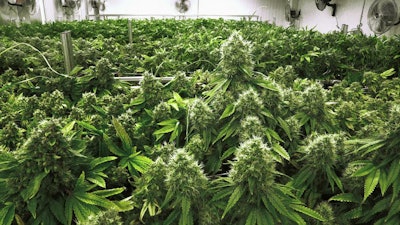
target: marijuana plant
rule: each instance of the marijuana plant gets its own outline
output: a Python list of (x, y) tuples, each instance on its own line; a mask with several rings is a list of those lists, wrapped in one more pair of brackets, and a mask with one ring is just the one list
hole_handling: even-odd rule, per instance
[(136, 189), (134, 191), (132, 195), (135, 200), (137, 205), (141, 207), (139, 219), (142, 221), (147, 221), (152, 219), (146, 216), (147, 212), (151, 218), (161, 213), (161, 205), (164, 200), (167, 189), (165, 184), (165, 180), (167, 172), (167, 165), (160, 156), (154, 161), (149, 166), (148, 170), (139, 178), (135, 182)]
[(191, 153), (196, 160), (201, 161), (205, 156), (208, 151), (208, 149), (204, 140), (205, 139), (202, 139), (200, 134), (196, 134), (191, 137), (190, 138), (188, 142), (185, 146), (185, 149), (190, 153)]
[(126, 131), (123, 127), (118, 121), (115, 117), (112, 122), (116, 132), (116, 136), (121, 140), (121, 145), (114, 143), (110, 137), (105, 133), (103, 133), (103, 139), (107, 146), (110, 152), (114, 154), (119, 157), (119, 167), (127, 168), (129, 172), (132, 176), (139, 176), (139, 173), (144, 173), (152, 161), (147, 157), (141, 154), (141, 152), (137, 151), (137, 147), (133, 144), (131, 139)]
[(269, 73), (268, 76), (275, 80), (277, 82), (281, 85), (287, 88), (293, 87), (293, 83), (298, 77), (293, 67), (294, 66), (287, 65), (289, 66), (282, 67), (282, 66), (277, 68), (277, 69)]
[(338, 187), (343, 193), (343, 185), (341, 180), (338, 175), (340, 170), (344, 163), (342, 157), (346, 151), (344, 143), (345, 139), (344, 134), (325, 134), (319, 135), (315, 134), (308, 138), (307, 143), (300, 151), (304, 156), (301, 162), (304, 165), (294, 177), (293, 184), (307, 200), (310, 205), (314, 205), (316, 200), (323, 195), (330, 195), (334, 194), (335, 187)]
[(98, 212), (100, 213), (90, 215), (87, 219), (87, 221), (78, 222), (77, 225), (123, 225), (122, 218), (118, 215), (118, 211), (114, 210), (105, 210), (103, 211)]
[(98, 158), (91, 161), (84, 155), (85, 144), (79, 137), (80, 133), (73, 131), (74, 121), (64, 126), (56, 119), (49, 119), (41, 122), (37, 128), (30, 132), (29, 137), (23, 145), (12, 154), (6, 151), (0, 153), (2, 160), (0, 167), (0, 186), (4, 188), (0, 193), (1, 202), (0, 207), (0, 220), (3, 224), (10, 225), (14, 219), (22, 223), (51, 225), (59, 223), (69, 225), (75, 219), (83, 221), (92, 213), (96, 213), (102, 208), (114, 208), (118, 210), (126, 210), (131, 208), (129, 201), (122, 201), (117, 204), (106, 198), (123, 192), (122, 188), (107, 190), (98, 188), (105, 188), (104, 175), (103, 171), (108, 168), (107, 163), (116, 159), (112, 157)]
[(260, 119), (256, 116), (249, 115), (244, 118), (240, 121), (240, 130), (243, 131), (239, 133), (239, 138), (240, 142), (243, 142), (250, 139), (254, 137), (263, 137), (265, 134), (265, 129)]
[(248, 41), (244, 40), (240, 32), (234, 31), (226, 41), (221, 45), (220, 50), (221, 57), (220, 66), (222, 69), (223, 76), (231, 80), (235, 80), (236, 82), (245, 81), (249, 80), (248, 74), (242, 72), (245, 71), (253, 71), (254, 63), (251, 55), (252, 49), (252, 44)]
[(215, 119), (215, 115), (211, 108), (201, 99), (199, 98), (195, 98), (191, 103), (189, 106), (188, 111), (188, 119), (189, 125), (192, 130), (195, 130), (201, 132), (205, 130), (210, 129), (210, 127)]
[(140, 84), (143, 96), (145, 100), (147, 106), (150, 107), (157, 105), (160, 102), (165, 99), (165, 97), (162, 90), (163, 86), (159, 80), (157, 80), (153, 74), (147, 72), (143, 74), (143, 79)]
[(179, 214), (179, 225), (191, 225), (195, 224), (194, 216), (197, 208), (199, 207), (203, 197), (207, 195), (208, 178), (205, 175), (201, 167), (194, 159), (183, 147), (174, 152), (166, 166), (167, 174), (166, 172), (165, 184), (168, 191), (166, 194), (163, 205), (170, 204), (170, 206), (173, 210), (166, 220), (173, 221)]
[[(217, 196), (230, 196), (222, 217), (230, 216), (226, 222), (238, 224), (290, 224), (294, 223), (301, 224), (307, 224), (298, 212), (303, 213), (321, 221), (325, 220), (316, 212), (306, 207), (293, 195), (288, 187), (280, 184), (275, 181), (279, 173), (276, 169), (276, 161), (272, 154), (272, 150), (257, 136), (242, 143), (236, 151), (236, 157), (232, 163), (228, 178), (219, 180), (227, 186)], [(231, 210), (235, 208), (235, 215), (230, 215)]]

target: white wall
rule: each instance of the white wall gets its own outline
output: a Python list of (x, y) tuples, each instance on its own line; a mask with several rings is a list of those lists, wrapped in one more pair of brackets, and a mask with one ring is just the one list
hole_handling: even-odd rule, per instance
[[(315, 5), (315, 0), (299, 0), (299, 6), (301, 9), (301, 16), (297, 22), (297, 26), (300, 28), (306, 28), (310, 29), (313, 28), (324, 33), (334, 31), (339, 31), (343, 24), (348, 24), (348, 31), (355, 30), (359, 26), (364, 34), (371, 35), (375, 34), (369, 29), (368, 24), (367, 17), (368, 11), (370, 7), (374, 0), (365, 0), (365, 6), (364, 4), (364, 0), (334, 0), (330, 3), (337, 3), (336, 17), (331, 17), (332, 8), (327, 6), (324, 11), (319, 11)], [(400, 33), (400, 26), (395, 26), (384, 35), (392, 35)], [(397, 4), (400, 5), (400, 0), (396, 0)]]
[(319, 31), (324, 32), (337, 31), (341, 28), (343, 24), (347, 24), (349, 31), (357, 28), (360, 23), (360, 17), (361, 19), (362, 27), (363, 32), (367, 33), (371, 33), (367, 25), (366, 16), (371, 0), (366, 0), (364, 11), (363, 8), (364, 0), (353, 0), (349, 1), (345, 0), (335, 0), (331, 3), (337, 3), (336, 16), (332, 17), (332, 7), (327, 6), (324, 11), (318, 10), (313, 0), (300, 0), (301, 16), (299, 19), (299, 27), (308, 28), (310, 29), (313, 28)]
[[(241, 18), (232, 16), (245, 16), (254, 15), (259, 16), (259, 19), (284, 26), (288, 25), (284, 18), (284, 10), (286, 1), (282, 0), (191, 0), (191, 6), (189, 11), (184, 14), (187, 18), (200, 16), (201, 17), (209, 17), (213, 18), (222, 17), (229, 19)], [(168, 17), (180, 15), (175, 8), (175, 0), (107, 0), (106, 3), (106, 10), (100, 14), (115, 14), (133, 14), (137, 17), (148, 15), (156, 17), (163, 17), (161, 15)]]
[[(161, 15), (168, 17), (181, 15), (175, 8), (175, 0), (145, 0), (147, 1), (139, 0), (106, 0), (106, 10), (100, 14), (124, 14), (137, 15), (134, 17), (139, 17), (147, 15), (158, 17), (162, 17)], [(257, 0), (249, 0), (245, 1), (241, 0), (191, 0), (191, 8), (184, 14), (188, 17), (192, 17), (208, 15), (216, 16), (217, 15), (223, 16), (234, 15), (252, 15), (259, 5)]]
[[(332, 0), (331, 3), (337, 4), (336, 17), (331, 16), (332, 12), (332, 8), (328, 7), (323, 11), (319, 11), (315, 5), (315, 0), (298, 0), (301, 13), (300, 17), (294, 21), (294, 26), (298, 28), (313, 29), (323, 32), (339, 31), (343, 24), (348, 25), (348, 31), (356, 29), (359, 25), (364, 34), (373, 35), (373, 32), (369, 29), (367, 21), (367, 14), (370, 6), (375, 0)], [(289, 22), (285, 21), (285, 7), (287, 0), (191, 0), (191, 7), (185, 14), (188, 18), (202, 16), (214, 18), (221, 17), (232, 19), (231, 15), (257, 15), (262, 20), (282, 26), (289, 26)], [(136, 15), (135, 17), (153, 16), (157, 18), (163, 18), (171, 17), (181, 15), (175, 8), (175, 0), (106, 0), (106, 10), (100, 13), (105, 15), (110, 14), (125, 14)], [(46, 22), (61, 20), (76, 20), (85, 19), (88, 12), (93, 15), (93, 10), (87, 4), (88, 0), (81, 0), (81, 7), (77, 10), (73, 12), (73, 16), (68, 18), (56, 3), (61, 0), (35, 0), (38, 7), (43, 2)], [(10, 10), (10, 6), (3, 4), (0, 8), (0, 20), (11, 20), (14, 16)], [(400, 25), (394, 27), (384, 35), (391, 35), (400, 34)], [(37, 8), (34, 18), (40, 20), (40, 14)], [(400, 7), (400, 0), (396, 0), (396, 1)], [(366, 5), (363, 7), (364, 1)]]

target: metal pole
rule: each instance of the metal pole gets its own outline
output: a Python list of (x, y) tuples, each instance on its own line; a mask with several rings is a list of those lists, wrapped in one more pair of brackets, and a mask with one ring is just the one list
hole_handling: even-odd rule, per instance
[(132, 27), (132, 22), (130, 18), (128, 21), (128, 29), (129, 39), (129, 43), (132, 44), (133, 42)]
[(71, 74), (70, 73), (74, 67), (73, 50), (72, 44), (71, 31), (65, 31), (61, 33), (61, 37), (62, 45), (64, 56), (66, 73), (69, 74)]

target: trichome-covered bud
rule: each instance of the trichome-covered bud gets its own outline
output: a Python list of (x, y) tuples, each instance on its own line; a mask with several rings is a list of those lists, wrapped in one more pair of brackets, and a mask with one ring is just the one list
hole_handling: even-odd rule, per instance
[(208, 104), (203, 100), (199, 98), (196, 98), (189, 106), (188, 112), (189, 114), (189, 123), (192, 128), (198, 130), (203, 130), (209, 128), (210, 124), (211, 126), (215, 120), (215, 115), (214, 113)]
[(207, 187), (208, 180), (201, 167), (191, 154), (190, 154), (183, 148), (179, 148), (181, 149), (176, 149), (174, 153), (171, 157), (167, 165), (166, 187), (173, 192), (192, 200), (199, 198), (205, 191)]
[(253, 71), (254, 63), (252, 56), (252, 46), (251, 42), (245, 40), (242, 36), (239, 31), (234, 31), (230, 36), (227, 41), (222, 44), (220, 48), (221, 59), (220, 64), (222, 70), (223, 76), (229, 79), (234, 79), (238, 81), (244, 81), (248, 80), (249, 74), (245, 73), (244, 70), (249, 71)]
[(229, 173), (229, 177), (231, 177), (233, 182), (238, 185), (243, 185), (249, 187), (251, 193), (255, 193), (256, 191), (267, 192), (269, 188), (273, 185), (276, 173), (275, 166), (276, 166), (276, 162), (270, 148), (263, 141), (260, 137), (254, 137), (242, 143), (237, 150), (235, 159), (232, 163), (232, 167)]

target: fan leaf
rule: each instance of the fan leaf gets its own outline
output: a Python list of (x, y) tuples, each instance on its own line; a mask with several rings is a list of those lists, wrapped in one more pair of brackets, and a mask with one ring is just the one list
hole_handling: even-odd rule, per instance
[(0, 212), (0, 224), (5, 225), (11, 225), (14, 219), (15, 213), (15, 205), (11, 203), (6, 203), (6, 206), (1, 209)]
[(290, 207), (296, 211), (304, 214), (318, 220), (323, 222), (327, 220), (323, 217), (317, 212), (309, 208), (302, 205), (295, 204), (291, 204)]
[(228, 211), (237, 203), (244, 193), (244, 189), (240, 186), (237, 186), (230, 197), (228, 201), (228, 203), (226, 207), (222, 216), (222, 218), (224, 218)]
[(376, 169), (368, 175), (365, 181), (364, 190), (364, 196), (363, 201), (365, 201), (372, 193), (375, 189), (377, 185), (379, 182), (380, 174), (380, 170), (378, 169)]
[(343, 193), (336, 195), (330, 198), (329, 201), (332, 201), (347, 202), (360, 203), (360, 199), (356, 197), (353, 193)]

